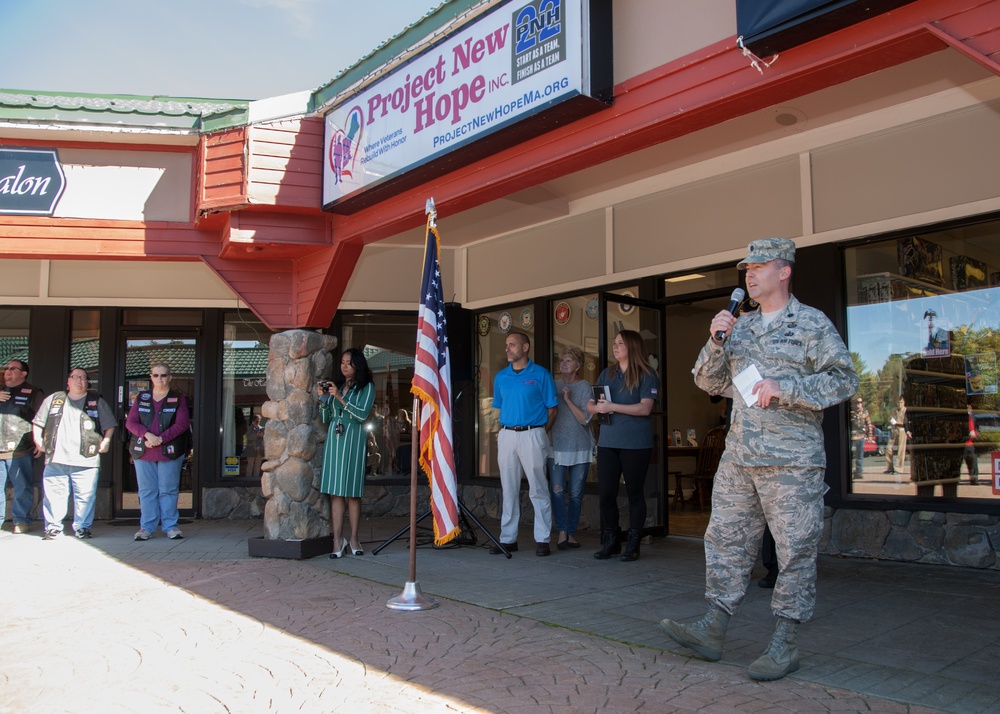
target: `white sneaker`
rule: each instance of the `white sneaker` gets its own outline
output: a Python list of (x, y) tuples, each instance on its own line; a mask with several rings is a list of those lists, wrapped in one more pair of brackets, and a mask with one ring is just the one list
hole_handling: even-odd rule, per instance
[(184, 538), (183, 534), (181, 530), (177, 528), (173, 528), (168, 531), (167, 535), (168, 539), (182, 539)]
[(134, 534), (134, 541), (145, 541), (149, 540), (152, 534), (147, 530), (142, 528)]

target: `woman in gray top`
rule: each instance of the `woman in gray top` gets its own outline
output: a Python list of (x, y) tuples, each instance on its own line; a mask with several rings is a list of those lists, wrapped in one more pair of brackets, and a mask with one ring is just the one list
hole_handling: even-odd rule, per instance
[(573, 345), (561, 349), (559, 361), (560, 378), (556, 380), (556, 389), (559, 399), (556, 418), (550, 433), (553, 453), (549, 463), (553, 526), (558, 533), (557, 548), (561, 550), (581, 547), (575, 538), (581, 511), (584, 486), (593, 456), (593, 439), (585, 406), (592, 397), (591, 385), (579, 377), (584, 358), (581, 350)]

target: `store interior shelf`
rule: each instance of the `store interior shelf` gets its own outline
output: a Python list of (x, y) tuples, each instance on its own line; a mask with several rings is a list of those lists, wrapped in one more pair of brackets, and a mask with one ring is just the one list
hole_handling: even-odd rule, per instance
[(902, 276), (896, 273), (886, 272), (877, 272), (857, 276), (858, 281), (869, 279), (883, 279), (898, 280), (904, 283), (939, 294), (949, 294), (955, 292), (951, 289), (940, 285), (915, 278)]

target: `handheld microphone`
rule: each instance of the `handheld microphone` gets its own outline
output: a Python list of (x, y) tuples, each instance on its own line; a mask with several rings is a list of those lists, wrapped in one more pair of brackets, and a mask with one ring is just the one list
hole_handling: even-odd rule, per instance
[[(735, 316), (739, 307), (743, 301), (745, 296), (745, 290), (738, 288), (733, 291), (729, 304), (726, 309), (729, 312)], [(720, 342), (724, 340), (726, 336), (725, 332), (720, 330), (716, 332), (715, 339)]]

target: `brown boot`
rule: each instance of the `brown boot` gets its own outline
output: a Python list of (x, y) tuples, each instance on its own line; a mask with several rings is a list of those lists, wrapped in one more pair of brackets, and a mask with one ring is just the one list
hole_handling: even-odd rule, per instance
[(779, 679), (790, 673), (799, 670), (799, 661), (796, 634), (797, 622), (789, 619), (779, 618), (769, 646), (766, 652), (749, 666), (748, 672), (751, 678), (760, 681), (769, 681)]
[(729, 614), (713, 605), (702, 619), (690, 625), (684, 625), (668, 619), (663, 619), (660, 623), (661, 628), (677, 643), (694, 651), (702, 658), (709, 661), (718, 661), (722, 656), (722, 651), (730, 618)]

